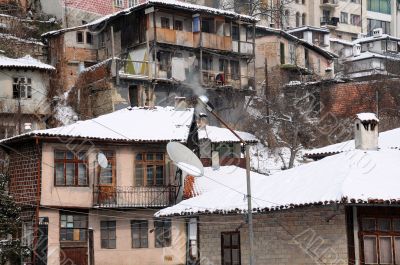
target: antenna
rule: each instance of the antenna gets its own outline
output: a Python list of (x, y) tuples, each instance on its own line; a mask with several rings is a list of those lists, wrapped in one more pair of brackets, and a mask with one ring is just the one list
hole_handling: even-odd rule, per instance
[(100, 167), (104, 169), (108, 167), (108, 160), (106, 156), (105, 157), (104, 153), (100, 152), (97, 155), (97, 161)]
[(204, 169), (202, 164), (199, 158), (188, 148), (182, 144), (177, 142), (171, 142), (167, 144), (167, 152), (170, 158), (176, 166), (189, 175), (196, 177), (200, 177), (204, 175)]

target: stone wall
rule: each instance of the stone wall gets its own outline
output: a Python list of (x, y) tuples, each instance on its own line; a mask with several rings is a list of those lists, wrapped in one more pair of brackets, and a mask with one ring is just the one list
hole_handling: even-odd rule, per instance
[[(344, 208), (335, 209), (331, 206), (327, 207), (312, 207), (300, 209), (268, 213), (254, 216), (254, 252), (256, 259), (256, 264), (292, 265), (323, 264), (348, 264), (348, 258), (346, 228), (346, 222)], [(210, 264), (217, 265), (221, 264), (221, 232), (240, 231), (241, 251), (241, 265), (249, 265), (248, 233), (247, 226), (244, 222), (244, 216), (221, 216), (201, 216), (199, 221), (200, 245), (200, 254), (201, 264)]]

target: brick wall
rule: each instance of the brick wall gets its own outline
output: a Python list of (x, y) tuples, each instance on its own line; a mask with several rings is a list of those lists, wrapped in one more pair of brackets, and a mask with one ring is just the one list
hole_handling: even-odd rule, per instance
[(18, 203), (24, 206), (35, 206), (37, 201), (38, 183), (38, 179), (40, 172), (38, 168), (40, 165), (41, 149), (32, 141), (28, 142), (22, 143), (17, 146), (12, 146), (9, 150), (9, 163), (10, 189), (10, 193)]
[[(259, 215), (254, 215), (254, 250), (257, 264), (303, 265), (312, 264), (348, 264), (347, 247), (346, 224), (344, 209), (335, 210), (331, 207), (312, 207), (296, 210), (289, 210)], [(201, 264), (210, 264), (217, 265), (221, 264), (221, 232), (240, 231), (241, 251), (241, 265), (249, 265), (248, 236), (247, 225), (244, 224), (244, 216), (217, 216), (200, 216), (199, 224), (200, 242), (200, 252)], [(208, 222), (213, 222), (211, 226)]]
[[(68, 0), (67, 3), (67, 7), (71, 8), (75, 8), (80, 10), (98, 14), (105, 15), (116, 12), (128, 7), (129, 0), (122, 0), (122, 6), (114, 6), (114, 0), (84, 0), (86, 1), (78, 0)], [(136, 2), (141, 3), (139, 2), (144, 2), (144, 0), (139, 0)]]

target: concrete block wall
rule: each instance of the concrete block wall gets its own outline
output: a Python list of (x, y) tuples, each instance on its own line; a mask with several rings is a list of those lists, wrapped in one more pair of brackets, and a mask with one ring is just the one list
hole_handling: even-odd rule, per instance
[[(348, 264), (346, 226), (344, 208), (335, 209), (329, 206), (327, 207), (314, 207), (261, 214), (254, 216), (254, 249), (256, 260), (256, 264), (306, 265), (310, 264)], [(209, 216), (200, 216), (199, 224), (200, 242), (200, 264), (215, 265), (221, 264), (221, 232), (240, 231), (241, 251), (241, 265), (249, 265), (248, 232), (247, 226), (244, 222), (244, 216), (223, 216), (211, 215)]]

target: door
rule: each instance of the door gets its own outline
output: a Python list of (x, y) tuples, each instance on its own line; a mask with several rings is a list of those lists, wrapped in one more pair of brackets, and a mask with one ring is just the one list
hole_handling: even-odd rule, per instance
[(138, 106), (139, 106), (139, 101), (138, 86), (136, 85), (130, 85), (129, 88), (129, 95), (130, 105), (131, 107)]
[(62, 247), (60, 253), (60, 265), (88, 265), (88, 255), (87, 251), (88, 251), (87, 247)]
[(116, 204), (117, 200), (116, 187), (116, 177), (115, 156), (115, 152), (111, 151), (105, 151), (104, 154), (107, 158), (108, 164), (107, 168), (102, 168), (98, 165), (98, 200), (99, 204)]

